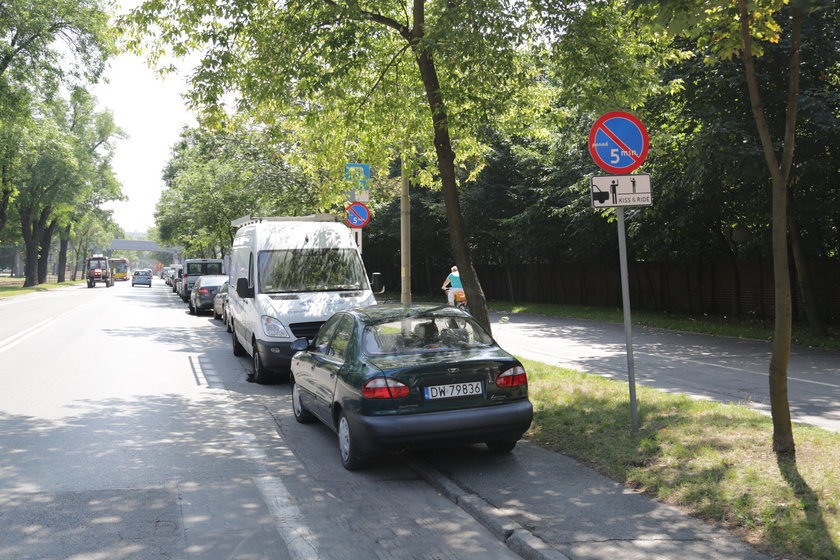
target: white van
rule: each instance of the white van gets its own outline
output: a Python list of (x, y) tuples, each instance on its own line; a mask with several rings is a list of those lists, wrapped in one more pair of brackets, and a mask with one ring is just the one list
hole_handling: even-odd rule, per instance
[(230, 223), (233, 227), (240, 226), (232, 243), (228, 302), (234, 356), (252, 356), (255, 382), (267, 382), (273, 373), (288, 375), (292, 355), (291, 342), (298, 338), (313, 338), (322, 324), (337, 311), (352, 307), (376, 304), (362, 261), (359, 249), (350, 229), (330, 214), (302, 217), (241, 218)]

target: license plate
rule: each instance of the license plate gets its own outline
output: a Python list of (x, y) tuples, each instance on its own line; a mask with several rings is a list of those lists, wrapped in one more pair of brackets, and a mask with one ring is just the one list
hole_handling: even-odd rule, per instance
[(477, 395), (482, 395), (482, 385), (480, 381), (469, 382), (431, 386), (424, 387), (424, 395), (426, 399), (441, 399)]

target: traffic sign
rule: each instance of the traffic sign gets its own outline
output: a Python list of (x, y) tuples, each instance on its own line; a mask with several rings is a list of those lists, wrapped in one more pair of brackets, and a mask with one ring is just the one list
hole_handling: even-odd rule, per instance
[(649, 140), (647, 130), (640, 120), (631, 114), (625, 112), (615, 111), (606, 114), (599, 118), (593, 126), (589, 136), (589, 151), (596, 164), (607, 172), (619, 174), (628, 173), (638, 168), (644, 161), (647, 155), (649, 147)]
[(347, 222), (350, 227), (357, 228), (361, 228), (368, 224), (370, 220), (370, 211), (366, 205), (360, 202), (356, 202), (349, 205), (346, 210), (347, 218)]
[(595, 209), (617, 207), (627, 207), (652, 206), (650, 174), (639, 174), (638, 175), (602, 176), (593, 176), (590, 182), (592, 198), (592, 207)]
[(370, 198), (370, 166), (366, 164), (348, 163), (345, 166), (345, 180), (352, 183), (352, 189), (347, 193), (349, 201), (354, 202), (367, 202)]

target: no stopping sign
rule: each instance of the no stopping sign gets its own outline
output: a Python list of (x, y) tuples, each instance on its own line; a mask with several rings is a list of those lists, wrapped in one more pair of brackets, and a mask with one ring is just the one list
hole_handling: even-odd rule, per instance
[(639, 167), (644, 161), (647, 155), (649, 147), (649, 140), (647, 130), (640, 120), (631, 114), (625, 112), (615, 111), (606, 114), (599, 118), (593, 126), (589, 136), (589, 151), (596, 164), (606, 171), (617, 174), (629, 173)]

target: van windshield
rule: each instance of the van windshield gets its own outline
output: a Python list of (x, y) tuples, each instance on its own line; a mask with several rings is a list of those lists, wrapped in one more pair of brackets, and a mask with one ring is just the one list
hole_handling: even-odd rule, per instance
[(316, 248), (282, 250), (260, 251), (258, 258), (258, 268), (261, 293), (330, 291), (347, 290), (367, 290), (367, 282), (363, 266), (356, 249)]

